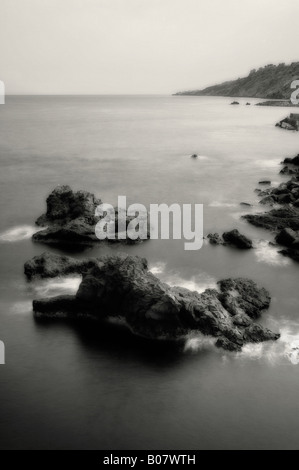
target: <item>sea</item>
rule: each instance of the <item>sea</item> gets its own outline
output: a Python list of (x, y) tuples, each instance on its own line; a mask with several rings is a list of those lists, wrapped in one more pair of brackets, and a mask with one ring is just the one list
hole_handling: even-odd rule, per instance
[[(0, 261), (0, 339), (5, 345), (5, 364), (0, 365), (0, 449), (144, 449), (298, 449), (299, 421), (299, 325), (298, 264), (278, 253), (278, 249), (268, 243), (274, 235), (249, 224), (240, 216), (265, 210), (259, 203), (255, 188), (261, 187), (258, 182), (266, 179), (277, 185), (289, 178), (279, 175), (282, 160), (299, 152), (299, 133), (276, 128), (274, 124), (289, 114), (290, 108), (253, 106), (259, 100), (239, 98), (240, 106), (230, 106), (232, 98), (185, 96), (7, 96), (5, 105), (0, 105)], [(151, 240), (135, 245), (100, 243), (92, 248), (70, 249), (68, 254), (77, 258), (122, 252), (146, 257), (151, 271), (164, 282), (200, 292), (215, 287), (220, 279), (244, 276), (252, 279), (269, 290), (272, 299), (270, 308), (259, 322), (282, 335), (279, 341), (246, 345), (240, 353), (231, 353), (215, 347), (213, 338), (194, 333), (181, 344), (157, 343), (135, 337), (120, 325), (91, 325), (63, 321), (39, 322), (33, 318), (32, 299), (76, 292), (81, 280), (76, 277), (27, 282), (24, 275), (24, 262), (46, 251), (62, 254), (61, 249), (31, 242), (35, 219), (45, 211), (45, 199), (55, 187), (62, 184), (92, 192), (105, 203), (116, 204), (118, 196), (125, 195), (129, 204), (203, 204), (205, 234), (236, 228), (253, 240), (255, 248), (247, 251), (211, 245), (205, 240), (200, 251), (184, 250), (184, 240)], [(250, 203), (252, 207), (242, 206), (241, 202)]]

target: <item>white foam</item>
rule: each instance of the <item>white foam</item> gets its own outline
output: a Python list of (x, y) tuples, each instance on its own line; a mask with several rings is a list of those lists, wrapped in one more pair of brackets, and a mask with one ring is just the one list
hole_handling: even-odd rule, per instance
[(166, 263), (164, 262), (158, 262), (149, 266), (149, 271), (156, 275), (156, 274), (160, 274), (164, 272), (165, 271)]
[(189, 352), (196, 353), (201, 351), (204, 350), (214, 349), (215, 347), (216, 338), (210, 337), (212, 336), (207, 336), (200, 333), (196, 333), (195, 335), (193, 334), (189, 336), (191, 337), (187, 337), (184, 347), (184, 352)]
[[(250, 343), (244, 346), (241, 352), (237, 353), (237, 357), (254, 360), (262, 360), (272, 363), (270, 364), (284, 363), (286, 360), (294, 365), (299, 365), (299, 324), (286, 321), (283, 324), (283, 320), (279, 320), (278, 322), (273, 323), (272, 330), (277, 331), (279, 330), (281, 337), (276, 341), (272, 341), (260, 343)], [(280, 328), (277, 326), (282, 324), (284, 325)]]
[(0, 242), (16, 242), (28, 239), (37, 231), (37, 228), (33, 226), (27, 225), (21, 225), (23, 226), (18, 226), (7, 230), (1, 233), (0, 236)]
[(80, 276), (74, 276), (70, 277), (64, 277), (52, 279), (43, 280), (35, 281), (30, 285), (36, 295), (39, 297), (49, 296), (53, 296), (67, 294), (75, 294), (78, 289), (82, 279)]
[(233, 203), (221, 201), (211, 201), (213, 202), (209, 203), (209, 207), (235, 207), (238, 205), (235, 203)]
[(261, 240), (255, 243), (255, 248), (254, 252), (258, 262), (266, 263), (266, 264), (274, 266), (286, 266), (290, 264), (291, 260), (284, 256), (279, 253), (276, 247), (269, 245), (268, 241), (264, 240)]
[(185, 288), (191, 291), (196, 291), (200, 293), (204, 291), (208, 288), (216, 288), (217, 284), (215, 279), (206, 273), (204, 272), (199, 272), (196, 276), (194, 275), (187, 279), (182, 277), (180, 273), (174, 270), (166, 271), (166, 263), (162, 262), (158, 262), (153, 265), (149, 269), (153, 274), (158, 275), (162, 282), (164, 282), (171, 286), (177, 286)]
[(10, 308), (11, 313), (18, 314), (24, 314), (28, 313), (32, 311), (32, 302), (30, 301), (20, 301), (13, 303)]

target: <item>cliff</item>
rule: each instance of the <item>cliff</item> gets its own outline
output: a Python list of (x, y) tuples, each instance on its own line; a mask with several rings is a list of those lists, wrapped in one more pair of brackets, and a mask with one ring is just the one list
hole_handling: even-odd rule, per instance
[(241, 78), (216, 85), (210, 86), (202, 90), (187, 91), (175, 93), (177, 95), (192, 95), (215, 96), (246, 97), (251, 97), (273, 99), (290, 99), (292, 91), (291, 86), (292, 81), (299, 79), (299, 62), (294, 62), (289, 65), (282, 63), (278, 65), (270, 64), (261, 68), (252, 70), (247, 77)]

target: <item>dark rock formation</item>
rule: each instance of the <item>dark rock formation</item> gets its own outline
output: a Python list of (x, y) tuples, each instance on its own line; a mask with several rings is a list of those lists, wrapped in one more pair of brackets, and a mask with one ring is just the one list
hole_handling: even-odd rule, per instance
[[(96, 207), (101, 204), (101, 200), (96, 198), (93, 194), (86, 191), (79, 191), (75, 192), (68, 186), (57, 186), (48, 197), (46, 201), (47, 207), (47, 212), (37, 219), (36, 224), (41, 227), (46, 227), (33, 235), (32, 239), (37, 242), (42, 242), (54, 244), (88, 244), (101, 241), (96, 237), (95, 230), (95, 225), (101, 218), (95, 216)], [(132, 243), (140, 242), (140, 239), (132, 240), (128, 237), (121, 242)], [(115, 222), (117, 231), (118, 214), (117, 209), (115, 209)], [(117, 234), (115, 240), (108, 239), (109, 242), (119, 241)], [(132, 217), (127, 217), (126, 225), (128, 225)], [(149, 239), (149, 230), (147, 235)]]
[(231, 101), (231, 105), (237, 105), (241, 104), (237, 101), (233, 101), (232, 103)]
[(265, 213), (251, 214), (247, 214), (242, 217), (255, 226), (263, 228), (268, 230), (275, 231), (281, 230), (285, 228), (290, 228), (294, 230), (299, 230), (299, 210), (295, 208), (289, 207), (283, 207), (285, 208), (273, 209), (270, 211)]
[(167, 339), (176, 340), (184, 337), (192, 331), (199, 331), (204, 334), (213, 336), (217, 340), (216, 345), (228, 350), (239, 351), (245, 343), (279, 339), (279, 335), (253, 322), (270, 305), (270, 296), (266, 290), (257, 286), (253, 281), (246, 279), (229, 279), (219, 282), (219, 291), (215, 289), (208, 289), (201, 294), (178, 287), (171, 287), (163, 283), (148, 270), (147, 261), (143, 258), (130, 256), (122, 254), (104, 257), (92, 261), (92, 268), (85, 270), (92, 260), (80, 261), (43, 254), (40, 261), (36, 258), (26, 264), (26, 272), (31, 278), (35, 275), (43, 277), (56, 273), (65, 274), (77, 269), (84, 276), (76, 295), (58, 297), (33, 301), (33, 309), (37, 317), (47, 318), (68, 317), (73, 319), (85, 317), (101, 320), (117, 317), (123, 319), (134, 334), (151, 339)]
[(285, 158), (285, 161), (284, 159), (283, 164), (291, 164), (297, 166), (299, 166), (299, 154), (293, 158)]
[(193, 154), (192, 153), (191, 158), (195, 159), (199, 157), (198, 156), (197, 154)]
[(286, 117), (286, 118), (280, 121), (276, 124), (276, 126), (287, 130), (298, 131), (299, 129), (299, 119), (296, 119), (292, 117), (292, 113), (290, 116), (291, 117)]
[(207, 237), (212, 245), (228, 245), (236, 247), (242, 249), (248, 249), (253, 247), (252, 242), (252, 241), (247, 238), (247, 237), (243, 235), (236, 229), (223, 233), (222, 237), (217, 233), (212, 234), (212, 233), (208, 234)]
[(252, 207), (252, 204), (244, 202), (241, 202), (240, 205), (247, 207)]
[(299, 242), (299, 231), (297, 232), (289, 228), (284, 228), (279, 232), (275, 238), (276, 242), (279, 244), (286, 246), (291, 246), (295, 241)]
[(252, 248), (252, 241), (246, 237), (247, 236), (241, 234), (237, 229), (227, 232), (223, 233), (223, 238), (226, 243), (227, 244), (235, 246), (241, 249), (248, 249)]
[(286, 175), (290, 175), (297, 174), (299, 173), (299, 169), (290, 168), (289, 166), (285, 166), (281, 169), (280, 174)]

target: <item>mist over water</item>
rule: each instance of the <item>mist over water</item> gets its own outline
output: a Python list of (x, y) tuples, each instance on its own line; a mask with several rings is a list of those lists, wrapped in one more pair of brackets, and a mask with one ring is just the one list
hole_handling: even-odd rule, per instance
[[(263, 210), (254, 191), (261, 179), (268, 179), (278, 184), (288, 178), (279, 176), (280, 163), (284, 158), (298, 153), (298, 134), (275, 128), (273, 124), (289, 113), (288, 109), (247, 106), (240, 100), (241, 106), (230, 106), (227, 98), (153, 96), (149, 97), (8, 97), (0, 112), (0, 154), (2, 170), (0, 176), (0, 218), (1, 289), (0, 338), (6, 345), (6, 365), (0, 367), (0, 446), (4, 448), (38, 448), (159, 449), (296, 448), (298, 444), (299, 331), (298, 264), (278, 253), (278, 248), (268, 244), (272, 239), (271, 233), (251, 226), (240, 215)], [(211, 246), (206, 240), (200, 251), (184, 251), (184, 240), (151, 240), (135, 246), (101, 244), (69, 255), (76, 257), (95, 256), (122, 251), (146, 257), (152, 272), (165, 282), (201, 292), (208, 288), (215, 288), (219, 279), (243, 276), (251, 278), (269, 290), (272, 298), (271, 306), (261, 320), (262, 324), (282, 334), (278, 342), (246, 345), (240, 353), (229, 353), (214, 347), (215, 339), (196, 334), (190, 335), (183, 345), (173, 346), (146, 342), (134, 337), (121, 325), (93, 325), (38, 321), (33, 318), (31, 304), (33, 298), (75, 293), (81, 280), (80, 276), (27, 282), (23, 274), (24, 262), (48, 249), (55, 253), (63, 253), (57, 248), (31, 243), (35, 219), (45, 211), (45, 199), (57, 184), (68, 184), (74, 189), (84, 189), (93, 192), (106, 203), (116, 204), (118, 195), (127, 195), (127, 204), (176, 203), (204, 203), (204, 235), (237, 228), (254, 241), (255, 249), (242, 252), (229, 247)], [(253, 204), (253, 208), (240, 206), (241, 201)], [(194, 153), (200, 156), (196, 159), (189, 158)]]

